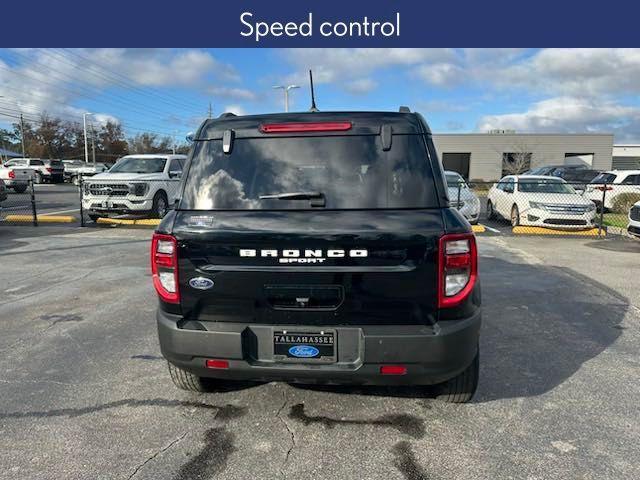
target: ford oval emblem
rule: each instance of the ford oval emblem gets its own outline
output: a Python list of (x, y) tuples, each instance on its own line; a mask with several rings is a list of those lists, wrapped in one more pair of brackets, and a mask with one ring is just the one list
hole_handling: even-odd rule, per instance
[(290, 347), (288, 351), (292, 356), (300, 358), (311, 358), (319, 356), (319, 350), (313, 346), (305, 345), (296, 345), (291, 347)]
[(189, 285), (193, 288), (203, 290), (209, 289), (214, 286), (214, 282), (210, 279), (203, 277), (197, 277), (189, 280)]

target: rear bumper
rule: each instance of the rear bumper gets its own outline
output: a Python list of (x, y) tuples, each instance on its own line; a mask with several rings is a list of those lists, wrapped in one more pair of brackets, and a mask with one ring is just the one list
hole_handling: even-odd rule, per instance
[[(182, 317), (158, 310), (157, 317), (159, 338), (162, 353), (168, 361), (199, 376), (234, 380), (281, 381), (304, 383), (392, 385), (425, 385), (443, 382), (463, 371), (472, 361), (476, 354), (481, 322), (481, 310), (477, 311), (472, 317), (462, 320), (440, 322), (436, 327), (415, 325), (355, 326), (326, 326), (336, 332), (336, 363), (322, 364), (274, 362), (272, 341), (273, 331), (281, 328), (274, 325), (258, 325), (233, 323), (191, 322), (192, 326), (201, 330), (180, 328)], [(404, 365), (408, 373), (398, 376), (380, 375), (380, 365)], [(207, 369), (204, 362), (208, 358), (228, 360), (229, 369)], [(289, 325), (283, 328), (293, 331), (307, 331), (319, 328)]]

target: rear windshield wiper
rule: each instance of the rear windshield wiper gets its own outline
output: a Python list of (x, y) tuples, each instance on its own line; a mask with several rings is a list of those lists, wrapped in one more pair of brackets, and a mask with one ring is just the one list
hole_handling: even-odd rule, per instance
[(282, 200), (311, 200), (311, 206), (318, 207), (325, 207), (325, 197), (323, 193), (314, 191), (308, 192), (289, 192), (285, 193), (273, 194), (259, 195), (261, 200), (273, 199)]

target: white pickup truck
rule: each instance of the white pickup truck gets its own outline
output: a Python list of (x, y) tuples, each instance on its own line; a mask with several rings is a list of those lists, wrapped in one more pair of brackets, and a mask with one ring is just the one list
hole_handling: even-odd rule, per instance
[(31, 169), (12, 166), (0, 165), (0, 177), (4, 182), (7, 188), (13, 189), (17, 193), (22, 193), (26, 191), (28, 186), (28, 181), (32, 178), (33, 172)]
[(97, 174), (82, 181), (82, 201), (83, 209), (93, 221), (101, 217), (107, 217), (114, 214), (126, 214), (149, 215), (155, 218), (163, 218), (173, 204), (178, 194), (180, 180), (186, 159), (186, 155), (144, 154), (123, 156), (109, 171)]

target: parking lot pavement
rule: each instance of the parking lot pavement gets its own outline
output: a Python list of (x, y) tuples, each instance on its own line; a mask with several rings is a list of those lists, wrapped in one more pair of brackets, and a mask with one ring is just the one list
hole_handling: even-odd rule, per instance
[(630, 295), (640, 281), (630, 270), (640, 257), (626, 242), (555, 238), (549, 251), (543, 249), (551, 240), (484, 237), (479, 239), (485, 310), (481, 347), (481, 384), (473, 404), (450, 406), (425, 397), (422, 389), (384, 389), (293, 386), (288, 384), (226, 385), (218, 393), (195, 395), (174, 389), (159, 354), (154, 321), (155, 297), (151, 286), (147, 254), (150, 232), (138, 230), (50, 230), (44, 242), (40, 228), (0, 228), (0, 319), (0, 478), (244, 479), (299, 478), (330, 479), (549, 478), (611, 479), (640, 478), (639, 413), (639, 299)]

